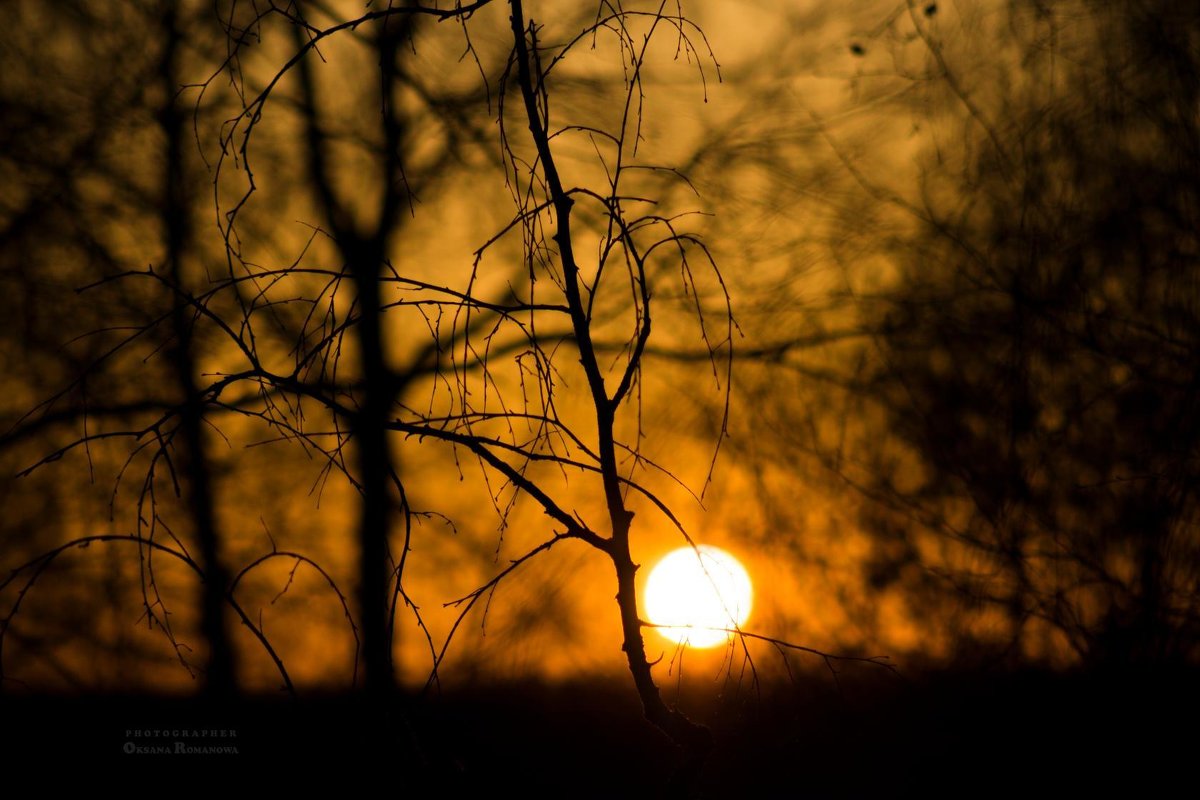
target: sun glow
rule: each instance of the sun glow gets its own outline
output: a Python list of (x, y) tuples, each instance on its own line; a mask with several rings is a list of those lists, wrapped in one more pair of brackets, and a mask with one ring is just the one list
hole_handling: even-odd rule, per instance
[(671, 552), (656, 564), (649, 576), (645, 589), (645, 608), (648, 619), (660, 634), (674, 642), (696, 648), (713, 647), (729, 641), (733, 634), (728, 631), (744, 624), (749, 615), (752, 597), (752, 585), (746, 570), (732, 555), (716, 547), (701, 545), (694, 549), (689, 547)]

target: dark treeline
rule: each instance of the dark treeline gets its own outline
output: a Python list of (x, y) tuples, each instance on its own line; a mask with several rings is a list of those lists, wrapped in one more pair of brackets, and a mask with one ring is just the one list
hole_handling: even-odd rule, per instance
[[(953, 543), (967, 562), (939, 564), (935, 581), (952, 586), (965, 601), (1002, 610), (1005, 633), (993, 641), (1020, 659), (1028, 638), (1053, 637), (1032, 647), (1047, 655), (1064, 644), (1087, 663), (1191, 660), (1196, 658), (1198, 562), (1195, 494), (1200, 363), (1197, 225), (1200, 219), (1199, 15), (1164, 3), (1083, 6), (1093, 17), (1060, 24), (1088, 26), (1092, 48), (1054, 50), (1056, 20), (1040, 21), (1034, 12), (1014, 8), (1014, 29), (1026, 33), (1024, 68), (1028, 74), (975, 119), (976, 155), (957, 177), (968, 200), (930, 209), (929, 225), (903, 264), (902, 287), (872, 303), (889, 334), (881, 348), (882, 369), (868, 379), (890, 409), (890, 427), (920, 455), (925, 479), (900, 492), (886, 475), (879, 492), (902, 500), (900, 519), (924, 518), (918, 529)], [(880, 584), (914, 577), (907, 565), (921, 562), (917, 549), (893, 513), (873, 518), (882, 543), (874, 577)], [(931, 162), (929, 181), (942, 179)]]
[[(757, 485), (774, 529), (806, 525), (806, 506), (840, 507), (825, 533), (792, 538), (787, 548), (828, 578), (856, 638), (885, 640), (899, 613), (914, 656), (978, 665), (1122, 666), (1195, 661), (1199, 570), (1195, 491), (1197, 379), (1197, 224), (1200, 220), (1199, 17), (1165, 3), (1002, 3), (959, 12), (936, 4), (908, 4), (852, 38), (840, 63), (865, 111), (837, 113), (813, 105), (782, 121), (746, 152), (755, 164), (791, 164), (786, 180), (805, 184), (791, 202), (811, 220), (792, 240), (794, 273), (808, 276), (759, 304), (764, 333), (745, 352), (743, 392), (770, 431), (741, 446), (759, 464), (806, 464), (806, 476), (782, 480), (761, 466)], [(856, 539), (864, 537), (848, 568), (837, 543)], [(775, 207), (790, 190), (781, 178), (773, 184)], [(780, 319), (788, 319), (797, 334), (780, 333)]]

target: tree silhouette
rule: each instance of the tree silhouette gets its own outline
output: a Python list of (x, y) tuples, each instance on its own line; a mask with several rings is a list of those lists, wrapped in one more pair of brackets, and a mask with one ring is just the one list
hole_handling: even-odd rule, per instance
[[(626, 656), (648, 718), (686, 750), (689, 778), (708, 750), (708, 734), (662, 701), (645, 654), (629, 540), (633, 515), (626, 496), (637, 491), (673, 519), (662, 503), (620, 466), (620, 450), (639, 468), (638, 443), (622, 444), (617, 431), (619, 411), (633, 398), (650, 332), (651, 304), (656, 288), (678, 269), (686, 286), (694, 284), (693, 259), (715, 270), (698, 239), (659, 211), (630, 213), (648, 202), (624, 189), (630, 175), (648, 168), (635, 160), (640, 121), (642, 72), (656, 29), (670, 29), (690, 58), (712, 58), (698, 30), (683, 17), (602, 7), (599, 16), (565, 45), (547, 49), (539, 43), (537, 24), (526, 24), (520, 1), (509, 4), (513, 48), (496, 91), (506, 180), (518, 209), (514, 218), (477, 250), (461, 288), (402, 273), (394, 265), (389, 241), (412, 184), (399, 148), (401, 132), (390, 114), (398, 48), (420, 15), (464, 19), (486, 3), (445, 12), (416, 6), (389, 8), (318, 30), (300, 15), (275, 11), (305, 31), (286, 67), (267, 82), (226, 130), (225, 151), (252, 177), (252, 135), (282, 77), (295, 65), (303, 90), (307, 161), (341, 266), (257, 269), (241, 251), (237, 220), (255, 188), (254, 179), (225, 215), (231, 268), (225, 286), (248, 297), (236, 325), (213, 320), (234, 334), (245, 364), (227, 372), (205, 392), (214, 399), (248, 382), (268, 405), (253, 411), (322, 450), (333, 461), (352, 443), (362, 502), (360, 521), (360, 602), (368, 693), (385, 692), (392, 679), (386, 621), (388, 585), (402, 593), (398, 570), (386, 571), (389, 508), (404, 508), (404, 489), (387, 451), (389, 434), (435, 441), (470, 453), (508, 489), (539, 504), (556, 532), (462, 600), (459, 621), (515, 569), (565, 540), (582, 540), (612, 559)], [(383, 66), (385, 188), (374, 228), (355, 227), (326, 160), (327, 150), (314, 105), (315, 84), (306, 62), (328, 38), (365, 25), (373, 25)], [(573, 51), (601, 35), (616, 35), (626, 75), (622, 110), (608, 128), (594, 123), (550, 125), (552, 75)], [(296, 338), (294, 367), (286, 373), (272, 368), (251, 339), (262, 310), (276, 304), (262, 287), (302, 274), (321, 276), (331, 299), (348, 284), (349, 311), (305, 318)], [(599, 189), (566, 184), (561, 176), (556, 142), (574, 135), (591, 140), (607, 178)], [(604, 497), (605, 525), (588, 523), (540, 468), (544, 464), (595, 478)], [(384, 320), (407, 311), (420, 315), (432, 337), (404, 371), (392, 367)], [(340, 421), (333, 446), (317, 444), (298, 410), (303, 399), (316, 401)], [(586, 204), (600, 243), (596, 262), (584, 268), (576, 258), (575, 203)], [(594, 444), (576, 431), (561, 387), (583, 378)], [(488, 258), (511, 238), (518, 238), (520, 271), (501, 267), (498, 290)], [(426, 412), (399, 400), (412, 376), (434, 376)], [(616, 336), (621, 355), (608, 367), (601, 365), (600, 335)], [(606, 295), (623, 284), (629, 297), (613, 310)], [(343, 338), (357, 354), (357, 368), (346, 369)], [(568, 348), (578, 356), (579, 372), (561, 363)], [(241, 403), (220, 401), (225, 409), (240, 409)], [(499, 510), (506, 518), (513, 500)], [(712, 335), (701, 317), (702, 335)]]
[(226, 620), (227, 598), (230, 592), (230, 579), (220, 553), (221, 536), (216, 518), (211, 465), (207, 453), (204, 408), (198, 380), (198, 346), (191, 329), (195, 321), (188, 305), (178, 301), (191, 295), (183, 261), (192, 249), (190, 241), (195, 235), (190, 221), (194, 203), (189, 200), (184, 148), (188, 147), (188, 118), (175, 98), (182, 83), (179, 52), (185, 32), (174, 4), (166, 3), (162, 8), (161, 27), (165, 37), (160, 72), (164, 101), (159, 122), (166, 144), (161, 206), (166, 245), (163, 269), (164, 282), (175, 295), (171, 300), (170, 332), (172, 347), (169, 356), (175, 367), (175, 378), (182, 400), (177, 412), (182, 446), (175, 448), (176, 468), (182, 475), (187, 507), (199, 546), (199, 568), (203, 576), (202, 620), (200, 629), (210, 648), (205, 673), (207, 690), (219, 696), (231, 693), (237, 684), (234, 651)]
[[(392, 7), (316, 28), (301, 4), (223, 20), (232, 46), (218, 77), (227, 78), (245, 104), (223, 130), (221, 156), (212, 164), (226, 260), (224, 277), (205, 264), (208, 284), (193, 284), (184, 267), (192, 251), (194, 205), (183, 173), (188, 119), (178, 88), (184, 82), (178, 55), (183, 34), (172, 3), (161, 10), (164, 43), (157, 68), (164, 96), (157, 120), (165, 144), (163, 180), (155, 190), (165, 249), (161, 263), (144, 270), (111, 269), (98, 287), (118, 287), (132, 299), (148, 284), (168, 296), (167, 313), (148, 312), (112, 349), (113, 353), (161, 338), (181, 400), (150, 403), (151, 422), (121, 431), (87, 432), (87, 406), (61, 413), (61, 422), (85, 422), (83, 435), (51, 453), (40, 464), (114, 436), (130, 436), (149, 455), (133, 534), (90, 534), (42, 552), (5, 581), (21, 588), (3, 632), (38, 578), (69, 547), (101, 542), (133, 542), (148, 569), (146, 611), (170, 632), (153, 567), (156, 554), (180, 560), (202, 580), (201, 633), (208, 643), (207, 686), (221, 694), (234, 688), (233, 648), (222, 619), (228, 604), (267, 649), (287, 686), (292, 685), (282, 660), (234, 596), (249, 571), (274, 558), (312, 560), (275, 547), (234, 574), (225, 571), (206, 455), (206, 425), (226, 430), (240, 418), (273, 428), (343, 471), (360, 494), (358, 612), (368, 697), (387, 698), (394, 683), (392, 639), (405, 555), (393, 556), (392, 524), (399, 514), (411, 536), (411, 512), (392, 451), (395, 437), (431, 439), (471, 453), (506, 485), (541, 505), (559, 531), (462, 601), (463, 616), (520, 564), (566, 539), (581, 539), (607, 554), (614, 564), (626, 654), (649, 717), (699, 759), (707, 746), (707, 734), (662, 702), (645, 657), (629, 543), (632, 514), (625, 493), (640, 488), (620, 465), (619, 447), (633, 457), (632, 470), (646, 468), (635, 443), (622, 445), (616, 429), (619, 411), (636, 393), (642, 355), (649, 339), (651, 294), (677, 268), (694, 285), (690, 258), (704, 249), (672, 216), (625, 211), (648, 203), (624, 189), (640, 170), (648, 176), (635, 189), (649, 188), (664, 175), (636, 162), (643, 64), (656, 28), (672, 28), (690, 58), (709, 57), (699, 31), (682, 17), (601, 7), (601, 13), (565, 46), (546, 51), (518, 2), (511, 6), (511, 55), (498, 75), (482, 74), (486, 87), (451, 102), (444, 96), (422, 96), (425, 77), (405, 67), (405, 53), (423, 16), (463, 23), (488, 2), (445, 11), (417, 6)], [(517, 205), (516, 217), (477, 251), (461, 288), (404, 273), (394, 266), (397, 236), (420, 193), (464, 148), (454, 140), (430, 158), (421, 136), (405, 129), (416, 117), (409, 102), (416, 95), (455, 137), (477, 137), (462, 108), (496, 91), (504, 159), (499, 166)], [(260, 268), (248, 253), (255, 250), (253, 147), (273, 93), (293, 77), (301, 134), (299, 148), (321, 222), (310, 248), (281, 268)], [(337, 37), (361, 33), (378, 62), (376, 136), (359, 132), (381, 172), (376, 203), (365, 202), (335, 169), (346, 152), (312, 64)], [(615, 35), (626, 72), (623, 109), (613, 130), (579, 125), (554, 130), (548, 121), (550, 73), (572, 51), (598, 35)], [(611, 529), (603, 536), (552, 497), (552, 481), (532, 474), (543, 462), (597, 477)], [(552, 144), (567, 135), (594, 140), (608, 177), (599, 190), (563, 184)], [(577, 351), (594, 416), (595, 444), (589, 446), (564, 418), (562, 352)], [(571, 215), (575, 202), (590, 204), (588, 216), (602, 243), (597, 263), (581, 269), (574, 254)], [(259, 36), (273, 42), (280, 21), (294, 49), (282, 71), (261, 73), (249, 49)], [(166, 477), (192, 518), (196, 557), (170, 527), (157, 484)], [(415, 411), (407, 399), (410, 381), (428, 384), (428, 412)], [(54, 423), (46, 405), (12, 436)], [(388, 329), (388, 320), (409, 311), (424, 324)], [(606, 287), (629, 282), (629, 301), (607, 297)], [(601, 366), (603, 348), (627, 349), (610, 368)], [(501, 263), (515, 252), (515, 268), (489, 266), (492, 252)], [(86, 365), (94, 375), (108, 354)], [(508, 401), (504, 393), (516, 386), (521, 399)], [(404, 347), (410, 361), (395, 365)]]
[[(194, 396), (191, 326), (175, 295), (192, 279), (183, 263), (196, 256), (192, 225), (196, 205), (185, 186), (190, 182), (190, 114), (180, 114), (176, 102), (180, 37), (174, 4), (127, 9), (131, 25), (161, 34), (161, 45), (128, 60), (127, 69), (104, 90), (81, 75), (81, 65), (107, 60), (131, 45), (126, 34), (132, 29), (117, 26), (101, 37), (90, 29), (110, 20), (73, 3), (46, 13), (26, 9), (27, 25), (55, 27), (61, 35), (89, 41), (78, 52), (37, 51), (23, 54), (47, 73), (61, 76), (62, 93), (35, 91), (16, 79), (6, 88), (6, 102), (19, 109), (27, 124), (4, 129), (14, 135), (8, 151), (21, 182), (32, 190), (26, 196), (17, 191), (5, 198), (19, 201), (5, 213), (5, 249), (18, 265), (4, 271), (7, 279), (25, 287), (23, 342), (9, 343), (9, 352), (26, 351), (36, 384), (45, 375), (41, 398), (50, 397), (33, 411), (6, 405), (6, 415), (17, 423), (6, 431), (3, 443), (27, 459), (32, 441), (67, 443), (62, 434), (82, 427), (86, 440), (87, 466), (81, 478), (61, 473), (43, 494), (66, 508), (55, 526), (50, 515), (21, 547), (12, 536), (13, 556), (45, 549), (46, 532), (83, 525), (90, 536), (108, 493), (95, 490), (96, 477), (120, 471), (135, 458), (115, 455), (105, 445), (178, 408), (179, 399)], [(194, 532), (198, 546), (198, 573), (212, 578), (202, 584), (205, 636), (209, 643), (206, 686), (214, 695), (232, 692), (235, 669), (225, 623), (227, 578), (222, 578), (211, 479), (200, 408), (186, 399), (180, 425), (159, 443), (179, 434), (177, 486), (186, 497), (174, 532), (188, 538)], [(122, 223), (144, 231), (147, 250), (160, 245), (164, 266), (162, 286), (125, 288), (100, 280), (126, 269), (129, 252), (118, 232)], [(152, 577), (142, 587), (146, 617), (178, 644)], [(152, 147), (161, 145), (160, 169), (138, 170), (141, 153), (122, 150), (138, 131), (150, 131)], [(169, 350), (175, 356), (140, 369), (130, 366), (156, 350)], [(120, 341), (149, 317), (159, 324), (146, 337)], [(121, 569), (114, 567), (109, 598), (113, 606), (125, 606), (117, 588)], [(93, 618), (74, 623), (79, 638), (86, 638), (97, 622)], [(156, 508), (164, 514), (142, 522), (153, 526), (175, 514), (166, 502)], [(153, 389), (138, 392), (128, 381), (140, 371)], [(99, 500), (80, 515), (75, 498), (92, 496)], [(191, 30), (191, 46), (204, 48), (203, 32)], [(144, 553), (140, 568), (152, 571), (153, 558)], [(44, 309), (58, 307), (51, 318), (39, 323)], [(39, 575), (50, 561), (35, 559)], [(55, 659), (52, 646), (42, 656)], [(2, 627), (7, 637), (11, 614)]]
[[(812, 114), (812, 136), (832, 154), (846, 198), (825, 251), (845, 275), (830, 321), (841, 320), (846, 338), (836, 345), (838, 326), (796, 317), (797, 335), (760, 356), (789, 364), (807, 386), (823, 386), (807, 427), (786, 441), (804, 448), (863, 500), (858, 522), (871, 538), (861, 577), (872, 598), (892, 594), (914, 609), (937, 608), (949, 655), (1009, 661), (1122, 665), (1194, 659), (1197, 562), (1194, 549), (1195, 331), (1196, 116), (1190, 109), (1197, 94), (1196, 14), (1148, 1), (1112, 7), (1085, 3), (1003, 5), (991, 11), (928, 9), (909, 2), (859, 40), (849, 60), (882, 58), (852, 72), (863, 101), (895, 108), (895, 139), (860, 138), (850, 125)], [(919, 154), (915, 180), (889, 179), (890, 148)], [(834, 349), (806, 356), (803, 345), (816, 342)]]
[[(397, 629), (409, 613), (429, 646), (429, 686), (436, 684), (463, 621), (486, 610), (499, 586), (537, 557), (576, 541), (611, 565), (622, 650), (646, 718), (683, 751), (677, 783), (693, 789), (711, 745), (711, 733), (663, 699), (644, 640), (634, 553), (639, 534), (662, 521), (692, 541), (659, 488), (677, 483), (674, 464), (652, 461), (646, 444), (662, 436), (642, 415), (647, 358), (706, 364), (719, 410), (711, 422), (713, 460), (727, 432), (735, 328), (728, 286), (703, 240), (688, 177), (648, 155), (653, 72), (683, 73), (699, 96), (720, 72), (702, 31), (677, 8), (632, 9), (603, 1), (579, 18), (556, 9), (534, 19), (521, 1), (481, 0), (445, 8), (408, 3), (351, 12), (319, 2), (219, 7), (216, 17), (170, 3), (152, 8), (163, 39), (150, 60), (158, 95), (126, 107), (149, 115), (163, 152), (147, 200), (130, 215), (161, 227), (161, 250), (147, 267), (131, 269), (126, 253), (110, 252), (87, 290), (120, 302), (97, 308), (92, 330), (113, 329), (104, 349), (67, 372), (71, 391), (55, 393), (9, 433), (10, 444), (56, 425), (71, 432), (25, 473), (114, 441), (132, 445), (112, 449), (113, 507), (128, 501), (131, 528), (37, 543), (0, 587), (16, 595), (0, 630), (1, 645), (32, 587), (69, 551), (95, 543), (135, 549), (145, 616), (167, 634), (181, 661), (191, 663), (166, 598), (163, 561), (181, 565), (199, 585), (198, 634), (206, 646), (205, 683), (217, 695), (233, 692), (255, 658), (241, 646), (247, 630), (288, 691), (296, 692), (289, 659), (261, 613), (291, 589), (301, 567), (331, 588), (355, 638), (353, 676), (372, 753), (396, 753)], [(415, 462), (495, 506), (501, 540), (517, 518), (535, 543), (458, 600), (444, 639), (427, 625), (409, 591), (410, 554), (425, 521), (476, 514), (443, 495), (414, 498)], [(276, 475), (247, 476), (215, 455), (217, 440), (272, 447), (268, 470), (311, 477), (317, 499), (340, 475), (355, 518), (303, 548), (262, 521), (267, 547), (246, 531), (251, 503), (222, 515), (223, 496), (273, 485)], [(355, 603), (346, 599), (339, 570), (317, 557), (322, 549), (355, 553)], [(732, 630), (752, 670), (748, 641), (835, 658), (781, 639)], [(128, 385), (119, 393), (85, 391), (81, 377), (109, 376)], [(253, 590), (254, 579), (283, 564), (290, 568), (270, 593)], [(202, 218), (196, 176), (203, 167), (211, 201)], [(497, 194), (512, 202), (503, 213), (489, 206)], [(544, 518), (539, 527), (528, 523), (530, 507)], [(143, 384), (171, 387), (161, 398)]]

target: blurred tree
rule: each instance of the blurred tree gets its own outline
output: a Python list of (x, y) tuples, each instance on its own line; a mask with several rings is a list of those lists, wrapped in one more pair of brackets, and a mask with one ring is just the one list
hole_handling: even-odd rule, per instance
[(177, 408), (179, 445), (175, 447), (176, 484), (181, 481), (184, 500), (198, 545), (198, 565), (202, 575), (201, 632), (209, 648), (205, 673), (207, 691), (218, 696), (230, 695), (237, 685), (234, 651), (227, 620), (227, 598), (231, 594), (230, 577), (221, 555), (222, 538), (217, 519), (212, 465), (208, 453), (205, 408), (201, 392), (198, 362), (202, 355), (193, 330), (196, 318), (190, 299), (194, 296), (185, 260), (196, 252), (192, 219), (196, 205), (188, 182), (189, 118), (179, 93), (184, 83), (182, 50), (189, 25), (179, 18), (180, 7), (172, 0), (161, 4), (161, 29), (164, 41), (160, 67), (161, 93), (159, 123), (166, 148), (161, 163), (165, 172), (161, 184), (161, 226), (166, 241), (162, 269), (164, 283), (172, 293), (166, 304), (170, 309), (170, 346), (168, 357), (175, 367), (174, 377), (180, 399)]
[[(847, 344), (798, 357), (787, 349), (812, 338), (809, 318), (792, 323), (803, 335), (769, 354), (824, 388), (808, 416), (788, 404), (767, 404), (793, 421), (792, 445), (801, 445), (864, 499), (858, 521), (871, 542), (860, 572), (867, 598), (900, 598), (926, 647), (941, 639), (943, 655), (1094, 664), (1196, 659), (1200, 565), (1196, 523), (1198, 267), (1200, 216), (1200, 18), (1194, 9), (1148, 0), (1114, 5), (1073, 0), (948, 9), (909, 3), (859, 40), (848, 60), (881, 58), (854, 73), (855, 90), (865, 100), (893, 108), (889, 126), (855, 130), (851, 123), (813, 113), (814, 136), (826, 142), (841, 170), (842, 209), (825, 253), (843, 272), (837, 318), (851, 322)], [(910, 183), (903, 162), (913, 153), (919, 170)]]
[[(164, 257), (166, 283), (179, 291), (189, 282), (182, 262), (194, 257), (190, 220), (197, 206), (186, 185), (195, 174), (187, 143), (191, 116), (177, 113), (179, 36), (175, 4), (99, 9), (68, 3), (51, 8), (24, 2), (13, 7), (17, 35), (4, 54), (7, 68), (3, 94), (6, 109), (4, 169), (10, 179), (3, 200), (4, 298), (18, 303), (5, 328), (4, 358), (14, 360), (12, 391), (4, 399), (6, 460), (16, 471), (50, 450), (60, 457), (81, 432), (89, 441), (81, 470), (24, 477), (12, 508), (30, 510), (35, 497), (47, 500), (35, 527), (21, 533), (20, 513), (5, 521), (6, 553), (14, 558), (47, 551), (74, 535), (104, 533), (113, 476), (134, 460), (105, 446), (109, 439), (135, 436), (192, 394), (191, 334), (184, 307), (160, 287), (115, 285), (104, 282), (144, 256)], [(231, 692), (235, 671), (224, 618), (225, 590), (217, 555), (217, 533), (200, 415), (194, 405), (181, 428), (177, 485), (187, 496), (186, 510), (178, 517), (166, 500), (141, 520), (152, 527), (171, 518), (177, 536), (197, 539), (201, 571), (213, 579), (204, 584), (204, 626), (209, 643), (205, 684), (217, 695)], [(44, 650), (26, 649), (25, 656), (62, 660), (64, 642), (95, 638), (94, 646), (107, 648), (108, 612), (117, 618), (129, 613), (121, 560), (112, 554), (101, 579), (109, 604), (92, 604), (80, 597), (34, 616), (26, 630), (54, 629), (57, 617), (83, 615), (68, 625), (77, 635), (52, 637)], [(167, 633), (184, 659), (153, 577), (143, 585), (146, 618)], [(145, 338), (126, 339), (127, 331), (165, 314), (173, 323)], [(118, 634), (112, 675), (125, 673), (120, 662), (143, 647)], [(125, 66), (102, 84), (90, 78), (96, 65), (120, 62)], [(77, 591), (95, 579), (87, 566), (70, 564), (79, 581), (64, 581)], [(147, 168), (147, 153), (161, 146), (160, 169)], [(179, 354), (169, 362), (149, 359), (161, 347)], [(152, 49), (137, 44), (147, 31), (161, 33)], [(54, 39), (78, 42), (78, 48), (44, 46)], [(192, 29), (191, 47), (204, 48), (205, 38)], [(146, 387), (130, 383), (133, 374), (145, 375)], [(6, 637), (13, 637), (10, 614), (2, 627)], [(125, 236), (129, 230), (143, 231), (136, 244)], [(54, 76), (52, 90), (35, 82)], [(153, 567), (142, 551), (141, 568)], [(51, 477), (49, 485), (30, 486)]]

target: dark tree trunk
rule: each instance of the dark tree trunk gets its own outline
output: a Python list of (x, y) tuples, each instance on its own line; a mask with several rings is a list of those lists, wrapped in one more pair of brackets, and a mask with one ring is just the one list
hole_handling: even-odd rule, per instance
[(352, 421), (362, 495), (359, 524), (359, 600), (363, 637), (365, 682), (368, 695), (373, 698), (385, 698), (391, 695), (395, 679), (392, 664), (388, 619), (388, 590), (391, 577), (388, 567), (388, 547), (390, 524), (390, 495), (388, 486), (391, 464), (387, 440), (387, 421), (392, 402), (389, 371), (385, 361), (378, 272), (384, 258), (378, 245), (357, 244), (345, 251), (351, 262), (361, 319), (356, 329), (361, 362), (360, 367), (364, 386), (357, 417)]
[(209, 648), (205, 673), (205, 692), (213, 696), (231, 696), (236, 688), (235, 656), (226, 614), (229, 577), (221, 559), (219, 530), (215, 515), (212, 470), (205, 443), (204, 407), (196, 379), (194, 313), (189, 303), (184, 263), (192, 238), (184, 149), (188, 133), (186, 112), (179, 105), (177, 95), (183, 83), (179, 75), (180, 36), (175, 3), (169, 0), (163, 4), (163, 26), (167, 36), (160, 73), (164, 98), (160, 123), (166, 143), (166, 169), (161, 217), (166, 233), (166, 270), (173, 289), (171, 322), (175, 345), (172, 351), (175, 382), (182, 399), (176, 443), (175, 467), (198, 545), (199, 563), (204, 575), (201, 602), (201, 629)]
[[(684, 757), (672, 781), (672, 792), (683, 795), (693, 795), (712, 744), (710, 731), (664, 703), (645, 654), (635, 578), (638, 567), (631, 559), (629, 536), (633, 514), (625, 507), (614, 437), (615, 413), (629, 384), (625, 379), (610, 398), (591, 337), (590, 317), (582, 296), (578, 264), (575, 259), (571, 229), (572, 199), (563, 187), (550, 146), (549, 109), (545, 103), (539, 110), (538, 97), (542, 75), (533, 73), (531, 52), (536, 53), (536, 40), (531, 48), (526, 41), (527, 30), (521, 0), (510, 0), (512, 29), (518, 78), (529, 128), (545, 178), (556, 221), (555, 238), (563, 268), (564, 288), (582, 368), (586, 374), (597, 423), (597, 452), (612, 535), (605, 549), (614, 563), (618, 589), (616, 597), (622, 625), (624, 652), (647, 719), (679, 746)], [(639, 350), (649, 332), (648, 295), (643, 295), (645, 324)], [(529, 22), (530, 37), (537, 26)]]

